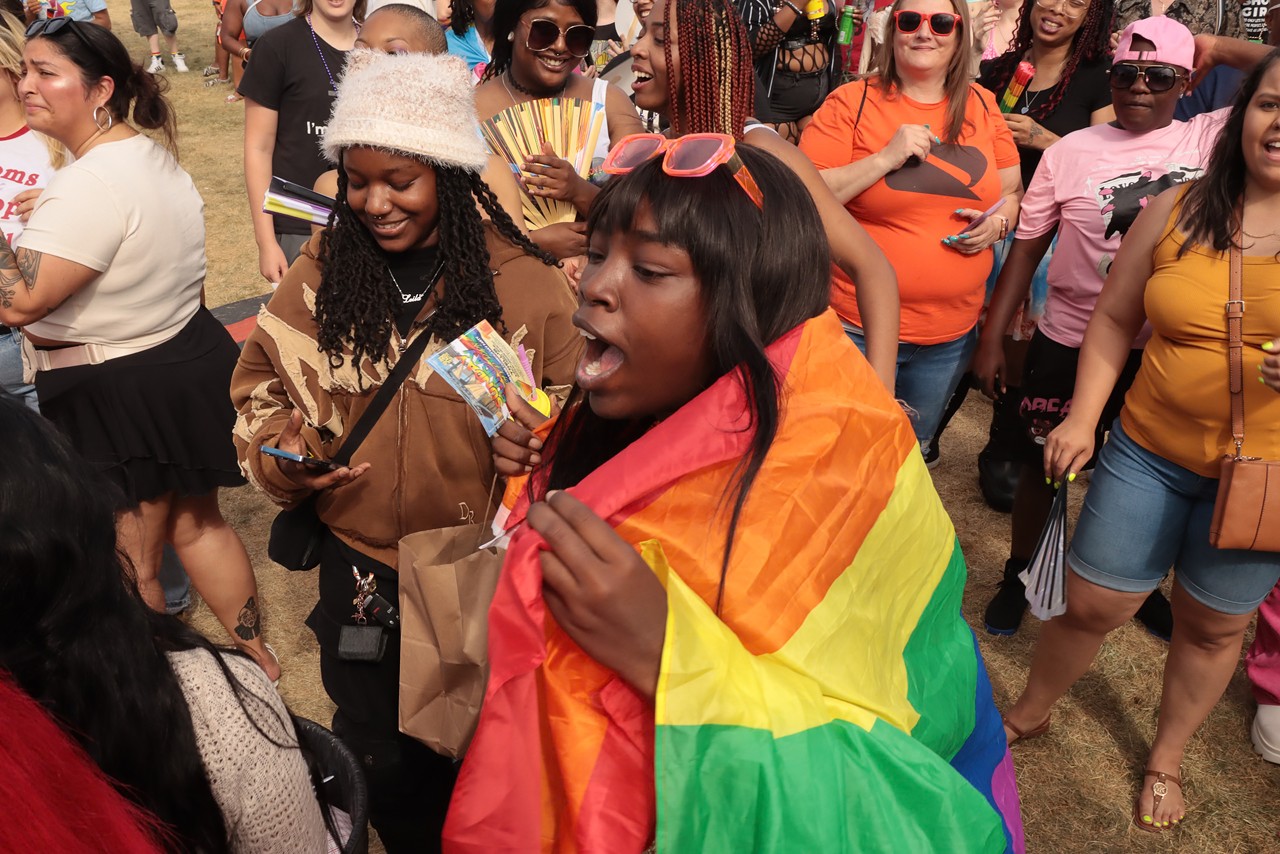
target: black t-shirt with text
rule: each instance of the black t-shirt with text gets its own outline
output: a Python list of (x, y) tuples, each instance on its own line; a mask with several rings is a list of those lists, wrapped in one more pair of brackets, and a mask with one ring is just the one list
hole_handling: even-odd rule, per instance
[[(306, 18), (297, 18), (268, 32), (256, 41), (238, 91), (243, 96), (278, 113), (276, 137), (272, 160), (272, 174), (310, 188), (320, 175), (331, 167), (322, 155), (320, 147), (337, 91), (330, 79), (337, 80), (344, 66), (345, 54), (313, 34)], [(308, 223), (289, 217), (275, 216), (275, 228), (278, 233), (309, 234)]]

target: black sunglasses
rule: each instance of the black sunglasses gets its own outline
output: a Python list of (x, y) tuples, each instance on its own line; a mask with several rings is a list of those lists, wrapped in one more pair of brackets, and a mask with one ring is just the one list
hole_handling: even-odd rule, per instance
[(91, 43), (87, 37), (79, 28), (79, 22), (68, 16), (40, 19), (32, 22), (25, 31), (25, 36), (28, 40), (40, 36), (51, 37), (69, 27), (71, 31), (90, 51), (99, 56), (103, 55), (101, 51)]
[(1156, 65), (1144, 68), (1128, 63), (1116, 63), (1109, 71), (1110, 85), (1112, 89), (1125, 90), (1133, 86), (1140, 75), (1148, 88), (1153, 94), (1168, 91), (1185, 76), (1172, 66)]
[(594, 28), (584, 24), (572, 25), (562, 30), (555, 22), (548, 19), (539, 18), (530, 22), (526, 45), (532, 51), (538, 53), (549, 51), (563, 35), (566, 51), (575, 58), (584, 58), (589, 54), (591, 45), (594, 39)]
[(893, 16), (896, 29), (903, 34), (912, 34), (919, 30), (923, 22), (927, 20), (929, 28), (934, 35), (941, 36), (950, 35), (956, 28), (960, 21), (960, 16), (953, 13), (936, 13), (926, 16), (919, 12), (898, 10)]

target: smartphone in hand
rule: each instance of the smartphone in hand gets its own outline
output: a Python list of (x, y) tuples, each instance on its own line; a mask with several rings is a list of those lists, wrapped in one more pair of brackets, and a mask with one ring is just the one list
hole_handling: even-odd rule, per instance
[(338, 470), (343, 467), (329, 461), (313, 457), (301, 455), (263, 444), (260, 448), (262, 453), (282, 459), (293, 461), (315, 469), (330, 471)]
[(1002, 197), (997, 202), (978, 217), (968, 224), (960, 233), (962, 235), (967, 234), (983, 223), (1002, 208), (1006, 202), (1006, 198)]

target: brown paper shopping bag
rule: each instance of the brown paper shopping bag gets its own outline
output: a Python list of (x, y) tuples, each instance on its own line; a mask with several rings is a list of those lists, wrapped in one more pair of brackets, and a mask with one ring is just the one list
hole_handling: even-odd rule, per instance
[(476, 728), (487, 680), (487, 613), (493, 597), (505, 552), (494, 547), (480, 550), (476, 547), (490, 536), (476, 524), (415, 533), (402, 538), (399, 545), (399, 569), (402, 651), (400, 674), (399, 729), (447, 757), (461, 758)]

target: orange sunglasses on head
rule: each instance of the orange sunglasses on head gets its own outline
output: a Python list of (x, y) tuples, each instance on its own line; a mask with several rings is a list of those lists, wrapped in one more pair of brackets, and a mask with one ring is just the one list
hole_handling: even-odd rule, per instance
[(732, 136), (711, 133), (691, 134), (673, 139), (654, 133), (641, 133), (626, 136), (613, 147), (603, 165), (603, 171), (608, 174), (619, 175), (628, 173), (659, 154), (663, 154), (662, 168), (665, 174), (674, 177), (704, 177), (722, 165), (727, 167), (740, 187), (759, 208), (763, 208), (763, 196), (751, 173), (736, 152), (736, 143)]

